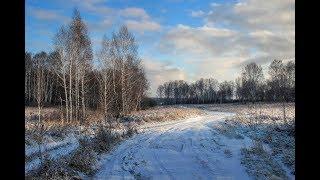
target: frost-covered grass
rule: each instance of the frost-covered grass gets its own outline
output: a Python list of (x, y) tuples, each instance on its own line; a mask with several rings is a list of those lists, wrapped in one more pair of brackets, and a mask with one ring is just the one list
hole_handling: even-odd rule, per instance
[(161, 122), (170, 120), (170, 121), (174, 120), (178, 120), (202, 115), (206, 114), (202, 111), (196, 108), (185, 108), (183, 105), (182, 107), (178, 106), (159, 106), (146, 110), (144, 110), (131, 113), (131, 114), (124, 118), (125, 119), (138, 122), (139, 124), (147, 122)]
[[(262, 103), (258, 102), (260, 103), (253, 103), (255, 104), (249, 103), (245, 104), (239, 103), (216, 104), (207, 104), (201, 105), (203, 104), (195, 105), (185, 105), (189, 107), (200, 108), (213, 111), (226, 112), (233, 112), (238, 114), (239, 115), (261, 115), (261, 118), (265, 119), (266, 118), (270, 118), (274, 120), (278, 120), (282, 119), (283, 115), (282, 103)], [(293, 103), (285, 103), (286, 110), (286, 114), (287, 118), (295, 118), (295, 104)]]
[(256, 179), (264, 179), (262, 180), (273, 179), (274, 177), (278, 177), (282, 179), (288, 179), (287, 175), (286, 177), (286, 172), (282, 169), (281, 165), (277, 161), (273, 159), (271, 154), (267, 153), (267, 152), (263, 147), (261, 143), (257, 142), (252, 147), (248, 148), (243, 148), (241, 149), (241, 153), (243, 157), (241, 161), (242, 164), (247, 168), (247, 172)]
[(89, 175), (95, 171), (97, 160), (99, 154), (107, 152), (111, 150), (116, 144), (125, 139), (133, 135), (136, 132), (131, 128), (126, 129), (124, 133), (121, 134), (106, 127), (101, 126), (94, 136), (80, 135), (73, 139), (75, 141), (67, 144), (63, 143), (57, 143), (54, 145), (43, 144), (42, 155), (42, 161), (40, 161), (40, 154), (34, 146), (34, 150), (30, 149), (26, 149), (26, 159), (28, 159), (26, 162), (27, 177), (31, 177), (39, 179), (51, 179), (56, 177), (69, 179), (73, 176), (84, 175)]
[[(294, 104), (286, 104), (286, 121), (284, 120), (282, 104), (257, 104), (253, 106), (245, 105), (235, 105), (232, 107), (229, 105), (224, 105), (226, 110), (236, 112), (237, 115), (226, 120), (216, 128), (219, 132), (227, 137), (237, 139), (245, 136), (251, 138), (255, 145), (251, 147), (243, 147), (241, 152), (242, 156), (242, 162), (246, 167), (249, 174), (258, 179), (268, 179), (278, 177), (285, 179), (289, 179), (294, 178), (295, 174), (295, 109)], [(209, 106), (209, 108), (217, 110), (222, 110), (217, 106)]]

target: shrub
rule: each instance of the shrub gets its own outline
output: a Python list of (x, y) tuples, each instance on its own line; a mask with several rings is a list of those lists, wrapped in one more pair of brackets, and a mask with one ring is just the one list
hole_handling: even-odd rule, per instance
[(84, 138), (79, 140), (79, 148), (72, 154), (69, 162), (69, 166), (75, 169), (75, 170), (83, 172), (88, 174), (92, 172), (93, 169), (92, 168), (96, 163), (96, 154), (93, 150), (91, 144), (91, 142), (87, 139)]
[(129, 125), (125, 133), (125, 137), (130, 137), (137, 133), (137, 130), (134, 126), (130, 125)]
[(112, 132), (110, 129), (102, 127), (99, 127), (98, 131), (95, 137), (94, 138), (92, 143), (93, 143), (94, 150), (99, 153), (105, 152), (110, 150), (111, 147), (116, 143), (120, 141), (120, 136), (116, 134), (112, 133)]
[(72, 179), (72, 177), (76, 175), (76, 172), (68, 167), (68, 160), (63, 158), (58, 161), (55, 161), (51, 159), (47, 156), (44, 157), (42, 165), (36, 173), (37, 174), (28, 175), (27, 174), (26, 179), (47, 179), (51, 180), (66, 179)]

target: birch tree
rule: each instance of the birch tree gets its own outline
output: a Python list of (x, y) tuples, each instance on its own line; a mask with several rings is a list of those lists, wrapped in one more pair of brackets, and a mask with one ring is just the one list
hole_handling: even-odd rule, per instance
[(52, 55), (52, 60), (54, 61), (53, 66), (53, 70), (59, 78), (61, 80), (64, 91), (64, 98), (65, 108), (66, 115), (65, 116), (65, 121), (68, 123), (71, 118), (71, 114), (69, 112), (70, 105), (70, 100), (68, 94), (68, 90), (67, 79), (68, 71), (70, 64), (68, 48), (68, 30), (64, 27), (62, 26), (59, 31), (56, 35), (54, 41), (56, 52), (57, 53)]
[(40, 124), (42, 123), (41, 118), (41, 111), (43, 107), (44, 93), (44, 85), (45, 81), (44, 76), (44, 62), (47, 57), (47, 54), (44, 52), (40, 52), (42, 53), (39, 53), (34, 56), (34, 60), (36, 65), (36, 85), (35, 98), (37, 103), (38, 111), (38, 123)]

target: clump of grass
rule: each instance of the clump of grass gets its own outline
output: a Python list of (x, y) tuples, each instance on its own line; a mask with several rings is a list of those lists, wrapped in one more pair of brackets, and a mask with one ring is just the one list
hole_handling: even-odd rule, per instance
[(253, 176), (257, 179), (269, 179), (272, 177), (279, 177), (283, 179), (288, 179), (288, 178), (285, 173), (285, 172), (279, 164), (275, 161), (273, 159), (263, 148), (262, 144), (259, 142), (255, 142), (253, 146), (250, 148), (242, 148), (241, 151), (242, 156), (241, 163), (245, 166), (248, 173), (249, 174)]
[(65, 179), (72, 179), (77, 173), (72, 169), (68, 167), (68, 159), (64, 158), (59, 159), (61, 160), (56, 161), (52, 159), (47, 156), (45, 156), (41, 165), (41, 166), (36, 172), (26, 175), (26, 179), (46, 179), (50, 180)]
[(127, 137), (131, 137), (135, 134), (138, 133), (136, 128), (132, 125), (128, 125), (126, 130), (123, 134), (124, 139), (125, 138)]
[(48, 130), (48, 134), (52, 137), (54, 137), (61, 140), (62, 139), (63, 139), (68, 132), (68, 127), (66, 126), (62, 126), (58, 125), (54, 124), (56, 125), (51, 126), (49, 132)]
[(289, 167), (290, 167), (292, 175), (293, 174), (295, 174), (295, 149), (285, 149), (283, 152), (282, 162)]
[(97, 162), (96, 158), (96, 154), (92, 148), (91, 142), (87, 139), (85, 138), (79, 140), (79, 148), (74, 152), (72, 154), (68, 165), (72, 168), (78, 171), (88, 174), (92, 173), (93, 169), (93, 167)]
[(237, 127), (233, 124), (225, 122), (226, 123), (223, 123), (219, 124), (216, 128), (217, 131), (218, 129), (218, 132), (229, 138), (239, 139), (243, 139), (244, 137), (237, 131)]
[(109, 128), (99, 127), (98, 131), (95, 137), (93, 138), (92, 143), (92, 144), (94, 151), (100, 154), (100, 153), (109, 151), (111, 148), (112, 147), (121, 140), (120, 136), (119, 135), (112, 132)]

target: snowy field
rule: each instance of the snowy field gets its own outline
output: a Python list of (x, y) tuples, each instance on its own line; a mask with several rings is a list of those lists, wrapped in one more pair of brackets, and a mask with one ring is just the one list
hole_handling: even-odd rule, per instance
[[(109, 150), (94, 155), (95, 162), (89, 164), (92, 171), (88, 173), (78, 169), (68, 170), (68, 178), (74, 177), (82, 179), (219, 179), (294, 179), (294, 164), (295, 160), (294, 153), (294, 104), (288, 104), (286, 110), (286, 124), (282, 118), (281, 104), (265, 104), (253, 108), (246, 105), (194, 105), (178, 106), (167, 109), (162, 107), (133, 114), (130, 118), (135, 122), (140, 118), (149, 119), (135, 124), (138, 133), (132, 136), (121, 136), (114, 147)], [(73, 128), (60, 141), (50, 136), (46, 138), (46, 142), (43, 148), (50, 160), (60, 162), (67, 162), (74, 152), (80, 149), (79, 139), (86, 135), (96, 136), (97, 132), (91, 128), (90, 133), (77, 133), (80, 128)], [(26, 146), (26, 174), (39, 169), (40, 160), (37, 154), (37, 146), (29, 141), (30, 145)], [(114, 133), (123, 134), (118, 128)], [(66, 171), (57, 172), (57, 176)], [(179, 118), (172, 115), (180, 114)], [(65, 166), (57, 166), (61, 169)], [(193, 112), (189, 114), (184, 112)], [(168, 119), (163, 120), (166, 116)]]

